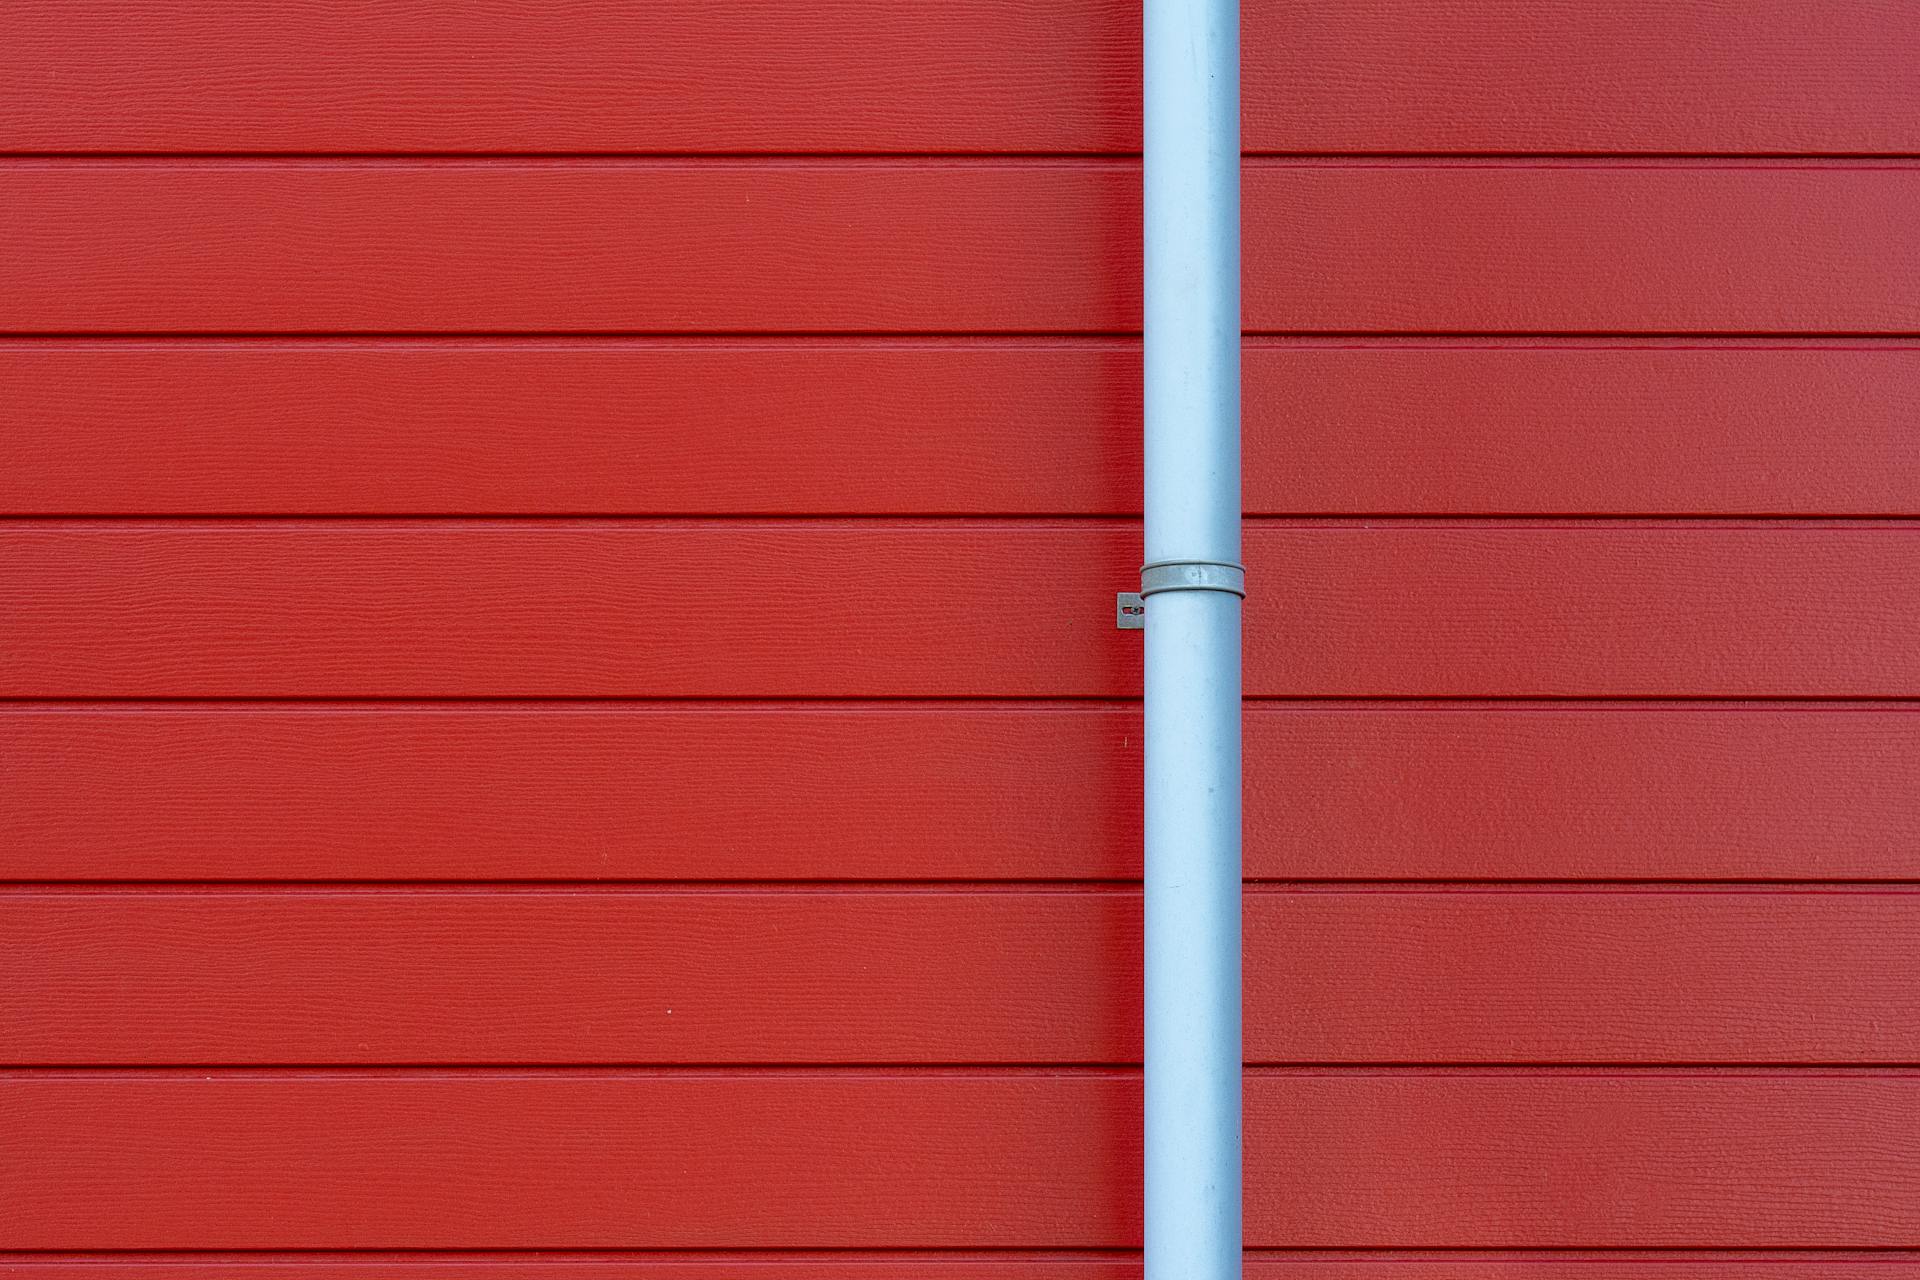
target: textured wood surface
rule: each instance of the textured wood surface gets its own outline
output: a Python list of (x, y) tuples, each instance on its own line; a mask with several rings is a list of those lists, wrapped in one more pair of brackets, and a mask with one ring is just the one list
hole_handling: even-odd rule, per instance
[[(1137, 532), (1121, 523), (791, 522), (19, 522), (0, 529), (0, 694), (17, 697), (292, 696), (1133, 696), (1139, 688), (1140, 637), (1113, 629), (1113, 596), (1138, 564)], [(1252, 696), (1912, 696), (1920, 692), (1920, 532), (1906, 525), (1624, 525), (1250, 525), (1246, 689)]]
[(1763, 5), (1730, 5), (1708, 0), (1626, 0), (1620, 3), (1543, 4), (1536, 0), (1434, 3), (1428, 0), (1251, 0), (1243, 8), (1243, 130), (1250, 149), (1306, 152), (1434, 152), (1913, 153), (1920, 130), (1920, 89), (1910, 71), (1920, 54), (1920, 15), (1899, 0), (1773, 0)]
[(8, 1194), (0, 1203), (0, 1248), (691, 1247), (840, 1247), (1123, 1243), (1137, 1235), (1138, 1140), (1126, 1118), (1139, 1107), (1135, 1081), (1091, 1075), (744, 1074), (384, 1072), (370, 1075), (34, 1076), (0, 1079)]
[[(0, 992), (0, 1061), (14, 1064), (345, 1063), (1130, 1063), (1139, 1061), (1140, 900), (1137, 891), (872, 891), (825, 887), (815, 890), (458, 892), (0, 893), (0, 955), (11, 980)], [(1250, 892), (1245, 906), (1246, 1052), (1249, 1062), (1906, 1063), (1920, 1057), (1920, 894), (1909, 892), (1478, 891)]]
[[(1138, 510), (1140, 357), (1137, 341), (836, 340), (232, 342), (0, 342), (0, 510), (16, 512), (803, 514), (1079, 514)], [(1878, 415), (1867, 409), (1858, 422), (1863, 451), (1888, 458), (1871, 443)], [(1864, 399), (1899, 393), (1870, 376)]]
[(1251, 526), (1246, 542), (1249, 582), (1264, 584), (1247, 608), (1246, 685), (1252, 695), (1501, 697), (1507, 695), (1644, 697), (1911, 696), (1920, 690), (1920, 584), (1908, 562), (1920, 555), (1920, 530), (1903, 524), (1874, 526), (1541, 524), (1500, 526), (1452, 525)]
[[(348, 12), (318, 0), (276, 6), (270, 15), (239, 0), (158, 7), (129, 0), (17, 0), (0, 15), (0, 44), (17, 74), (0, 77), (0, 148), (48, 151), (942, 151), (1072, 151), (1138, 148), (1138, 4), (1120, 0), (978, 0), (906, 7), (881, 0), (815, 0), (803, 8), (695, 3), (366, 3)], [(1525, 0), (1439, 5), (1412, 0), (1252, 0), (1243, 7), (1245, 146), (1276, 151), (1914, 152), (1920, 150), (1919, 21), (1900, 0), (1802, 0), (1736, 7), (1705, 0), (1639, 0), (1609, 5), (1547, 6)]]
[(689, 706), (525, 703), (478, 706), (0, 706), (6, 803), (0, 806), (0, 879), (511, 879), (855, 880), (1107, 878), (1138, 875), (1138, 715), (1122, 707), (1001, 704)]
[(1246, 873), (1275, 878), (1778, 880), (1917, 879), (1920, 872), (1920, 720), (1906, 707), (1793, 705), (1254, 705), (1246, 714)]
[[(379, 1274), (411, 1280), (883, 1280), (1138, 1280), (1142, 1270), (1137, 1253), (987, 1253), (864, 1251), (835, 1254), (723, 1253), (458, 1254), (409, 1252), (322, 1256), (272, 1253), (177, 1255), (67, 1255), (0, 1254), (0, 1275), (30, 1280), (201, 1280), (211, 1263), (233, 1280), (352, 1280)], [(1322, 1251), (1248, 1252), (1243, 1269), (1252, 1280), (1566, 1280), (1884, 1280), (1920, 1263), (1920, 1254), (1806, 1251), (1421, 1252), (1345, 1253)]]
[(1361, 1244), (1412, 1247), (1635, 1247), (1906, 1246), (1920, 1228), (1920, 1081), (1907, 1074), (1593, 1074), (1321, 1072), (1252, 1076), (1246, 1091), (1249, 1244), (1321, 1248)]
[[(1696, 1062), (1911, 1063), (1920, 1058), (1920, 1000), (1912, 990), (1920, 932), (1920, 897), (1910, 893), (1565, 890), (1251, 893), (1245, 913), (1246, 1052), (1249, 1060), (1274, 1062), (1671, 1063)], [(1329, 1133), (1328, 1140), (1352, 1147), (1362, 1141)]]
[(1914, 236), (1920, 169), (1828, 166), (1723, 166), (1527, 163), (1441, 165), (1334, 162), (1299, 166), (1255, 163), (1244, 181), (1245, 324), (1249, 329), (1378, 332), (1469, 332), (1904, 333), (1920, 330), (1920, 237)]
[[(1109, 514), (1139, 510), (1139, 348), (1132, 340), (599, 340), (559, 341), (0, 341), (0, 511), (24, 514)], [(1252, 339), (1244, 355), (1245, 506), (1254, 514), (1712, 514), (1912, 515), (1920, 512), (1920, 352), (1912, 344), (1372, 345)]]
[(1299, 345), (1253, 340), (1243, 356), (1244, 504), (1254, 514), (1617, 515), (1900, 515), (1920, 511), (1920, 352), (1907, 345), (1863, 346), (1748, 344), (1711, 347), (1696, 339), (1672, 345), (1485, 345)]
[[(0, 1201), (0, 1247), (46, 1249), (462, 1247), (1112, 1247), (1138, 1244), (1138, 1079), (1097, 1073), (418, 1073), (32, 1073), (0, 1077), (9, 1196)], [(1572, 1073), (1252, 1072), (1247, 1085), (1247, 1244), (1256, 1247), (1905, 1247), (1920, 1230), (1920, 1086), (1910, 1074)]]
[[(1035, 704), (672, 706), (655, 704), (285, 705), (0, 705), (0, 878), (12, 880), (774, 880), (1108, 879), (1139, 876), (1139, 713), (1125, 706)], [(1920, 880), (1920, 715), (1905, 707), (1862, 705), (1433, 705), (1252, 703), (1246, 713), (1246, 874), (1269, 879)]]
[(0, 148), (19, 150), (637, 152), (1075, 151), (1138, 148), (1140, 10), (1137, 0), (966, 0), (934, 7), (885, 0), (811, 0), (803, 6), (658, 0), (635, 6), (601, 0), (374, 1), (346, 10), (324, 0), (302, 0), (263, 11), (240, 0), (157, 6), (130, 0), (61, 4), (24, 0), (0, 16), (0, 47), (14, 74), (0, 79)]
[[(1115, 631), (1113, 594), (1138, 562), (1137, 539), (1116, 528), (949, 524), (625, 522), (171, 523), (12, 524), (0, 532), (0, 692), (86, 696), (150, 692), (297, 695), (362, 693), (739, 695), (1121, 693), (1138, 684), (1139, 636)], [(1050, 561), (1045, 580), (1018, 567)], [(1020, 590), (1021, 607), (1009, 607), (1009, 583)]]
[(13, 161), (0, 169), (0, 331), (814, 331), (1103, 330), (1138, 324), (1139, 166), (1121, 161), (880, 161), (794, 160)]
[[(0, 1276), (704, 1280), (1124, 1280), (1138, 1275), (1138, 639), (1110, 625), (1138, 555), (1138, 269), (1138, 0), (753, 3), (21, 0), (0, 10), (0, 516), (244, 516), (0, 524), (0, 698), (0, 747)], [(1248, 0), (1246, 77), (1247, 500), (1249, 524), (1248, 690), (1248, 744), (1247, 1105), (1249, 1280), (1861, 1280), (1919, 1268), (1920, 1174), (1920, 718), (1920, 655), (1920, 529), (1897, 522), (1646, 519), (1919, 515), (1920, 11), (1899, 2)]]
[[(1121, 331), (1139, 326), (1138, 165), (1120, 160), (877, 161), (14, 160), (0, 166), (0, 332), (576, 332)], [(1910, 333), (1920, 329), (1920, 238), (1912, 234), (1920, 171), (1911, 165), (1251, 163), (1245, 176), (1245, 324), (1251, 331), (1462, 332)]]
[(446, 893), (0, 896), (0, 952), (12, 977), (0, 1002), (0, 1057), (15, 1062), (489, 1062), (500, 1063), (1067, 1062), (1138, 1058), (1138, 894), (1005, 892), (873, 893), (826, 886), (814, 891)]

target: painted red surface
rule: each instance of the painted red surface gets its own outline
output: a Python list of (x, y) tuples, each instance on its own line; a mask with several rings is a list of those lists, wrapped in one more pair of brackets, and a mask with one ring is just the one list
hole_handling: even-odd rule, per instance
[[(1112, 598), (1138, 565), (1138, 5), (1128, 0), (740, 3), (19, 0), (0, 11), (0, 993), (0, 1276), (583, 1280), (1118, 1280), (1138, 1273), (1139, 636), (1112, 629)], [(1248, 1269), (1251, 1280), (1862, 1280), (1920, 1268), (1920, 719), (1920, 236), (1920, 20), (1901, 2), (1250, 0), (1246, 6), (1247, 841)]]
[[(323, 0), (300, 0), (266, 11), (240, 0), (162, 7), (135, 0), (15, 0), (0, 15), (0, 44), (38, 73), (0, 80), (0, 144), (25, 151), (1043, 152), (1138, 148), (1138, 0), (964, 0), (927, 7), (879, 0), (811, 0), (803, 6), (724, 5), (668, 0), (636, 6), (569, 0), (540, 3), (372, 0), (346, 11)], [(1244, 137), (1250, 150), (1295, 152), (1912, 153), (1920, 149), (1920, 18), (1901, 0), (1782, 0), (1739, 8), (1711, 0), (1639, 0), (1572, 6), (1512, 0), (1441, 6), (1419, 0), (1249, 0), (1243, 5)]]
[[(54, 1072), (0, 1077), (11, 1145), (36, 1151), (0, 1203), (0, 1229), (15, 1248), (676, 1248), (1125, 1247), (1138, 1245), (1138, 1077), (1113, 1071), (883, 1073), (874, 1071), (664, 1073), (600, 1068), (574, 1072)], [(1863, 1246), (1902, 1248), (1920, 1226), (1920, 1080), (1908, 1073), (1393, 1071), (1250, 1071), (1247, 1086), (1247, 1243), (1253, 1247), (1556, 1248)]]
[[(1139, 168), (1133, 160), (1008, 158), (995, 160), (164, 160), (8, 162), (0, 192), (0, 332), (878, 332), (1113, 332), (1139, 327)], [(1250, 161), (1244, 178), (1245, 323), (1251, 331), (1907, 334), (1920, 329), (1920, 238), (1912, 234), (1920, 164)]]
[[(1119, 801), (1140, 789), (1139, 713), (1128, 705), (974, 702), (927, 703), (23, 704), (0, 705), (0, 736), (10, 744), (0, 828), (0, 876), (12, 880), (795, 881), (1106, 880), (1139, 876), (1139, 808)], [(1246, 873), (1265, 880), (1920, 880), (1920, 713), (1905, 705), (1828, 703), (1384, 703), (1259, 701), (1246, 714)]]
[[(0, 893), (0, 949), (16, 987), (0, 991), (0, 1063), (331, 1063), (1138, 1063), (1140, 895), (1133, 887), (1043, 889), (982, 886), (912, 890), (822, 887), (443, 889), (24, 892)], [(1460, 889), (1252, 889), (1245, 908), (1246, 1052), (1249, 1062), (1911, 1063), (1920, 1051), (1920, 893), (1904, 890)]]
[[(1122, 1252), (968, 1253), (951, 1251), (866, 1251), (828, 1256), (751, 1253), (602, 1253), (370, 1253), (339, 1255), (110, 1255), (49, 1260), (43, 1255), (15, 1255), (0, 1264), (0, 1274), (32, 1280), (198, 1280), (212, 1261), (236, 1280), (340, 1280), (376, 1275), (425, 1280), (880, 1280), (1130, 1280), (1140, 1274), (1139, 1260)], [(1761, 1251), (1398, 1251), (1364, 1254), (1318, 1251), (1254, 1252), (1246, 1254), (1245, 1273), (1254, 1280), (1462, 1280), (1466, 1277), (1533, 1280), (1881, 1280), (1920, 1261), (1913, 1252)]]
[[(22, 698), (117, 697), (1133, 697), (1139, 688), (1140, 638), (1113, 628), (1113, 592), (1135, 568), (1139, 535), (1131, 523), (1079, 521), (255, 521), (16, 521), (0, 529), (0, 694)], [(1334, 523), (1250, 521), (1244, 545), (1250, 580), (1266, 584), (1247, 604), (1246, 689), (1251, 696), (1900, 697), (1920, 686), (1920, 529), (1908, 523)], [(1008, 576), (1006, 565), (1044, 564), (1045, 572)]]
[[(374, 1275), (426, 1280), (880, 1280), (1130, 1280), (1141, 1273), (1138, 1259), (1121, 1251), (998, 1253), (867, 1251), (834, 1255), (601, 1251), (584, 1253), (373, 1253), (322, 1255), (102, 1255), (80, 1259), (16, 1254), (0, 1264), (6, 1275), (31, 1280), (197, 1280), (212, 1261), (237, 1280), (343, 1280)], [(1516, 1280), (1881, 1280), (1920, 1261), (1915, 1252), (1777, 1251), (1391, 1251), (1371, 1253), (1252, 1250), (1245, 1257), (1245, 1274), (1255, 1280), (1464, 1280), (1468, 1277)]]
[[(43, 514), (1113, 514), (1139, 510), (1140, 355), (1135, 339), (469, 339), (54, 341), (0, 345), (0, 503), (11, 512)], [(1244, 355), (1245, 505), (1252, 514), (1920, 515), (1920, 352), (1911, 341), (1380, 340), (1249, 339)]]

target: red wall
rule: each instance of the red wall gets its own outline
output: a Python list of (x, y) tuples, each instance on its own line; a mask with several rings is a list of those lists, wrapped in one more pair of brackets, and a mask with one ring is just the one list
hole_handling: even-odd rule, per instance
[[(35, 1280), (374, 1280), (1123, 1280), (1138, 1268), (1138, 636), (1112, 630), (1112, 597), (1138, 565), (1138, 8), (1111, 0), (460, 2), (13, 0), (0, 13), (0, 776), (0, 1274)], [(1920, 169), (1920, 12), (1893, 2), (1246, 0), (1247, 904), (1247, 1236), (1253, 1280), (1866, 1280), (1920, 1265)]]

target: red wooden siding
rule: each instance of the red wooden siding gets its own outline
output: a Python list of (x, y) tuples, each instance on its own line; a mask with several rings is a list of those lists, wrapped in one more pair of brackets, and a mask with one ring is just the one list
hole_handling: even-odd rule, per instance
[[(1110, 621), (1138, 559), (1138, 6), (1130, 0), (724, 3), (17, 0), (0, 17), (0, 782), (0, 1276), (459, 1280), (1117, 1280), (1138, 1274), (1138, 641)], [(1863, 1280), (1920, 1270), (1920, 345), (1920, 16), (1898, 2), (1247, 0), (1245, 16), (1247, 561), (1247, 1207), (1250, 1280)]]
[(1495, 526), (1451, 525), (1252, 527), (1247, 540), (1249, 575), (1265, 569), (1268, 592), (1248, 608), (1247, 689), (1252, 695), (1658, 697), (1903, 696), (1920, 689), (1920, 637), (1908, 620), (1920, 616), (1920, 582), (1906, 562), (1920, 553), (1920, 529), (1913, 526), (1550, 525)]
[[(984, 703), (718, 706), (714, 704), (258, 705), (141, 704), (0, 706), (0, 877), (12, 880), (1098, 880), (1139, 876), (1139, 809), (1115, 799), (1139, 792), (1138, 711), (1121, 706)], [(1259, 702), (1246, 713), (1246, 873), (1268, 880), (1920, 880), (1920, 713), (1903, 705), (1598, 703), (1432, 705)]]
[[(947, 1251), (865, 1251), (828, 1256), (704, 1253), (444, 1254), (418, 1252), (320, 1255), (105, 1255), (78, 1259), (28, 1254), (0, 1255), (0, 1274), (28, 1280), (200, 1280), (211, 1260), (232, 1280), (346, 1280), (376, 1275), (415, 1280), (881, 1280), (1132, 1280), (1140, 1274), (1139, 1259), (1115, 1252), (1009, 1252), (970, 1254)], [(1371, 1254), (1333, 1253), (1323, 1251), (1247, 1252), (1244, 1272), (1252, 1280), (1637, 1280), (1883, 1280), (1920, 1261), (1912, 1252), (1760, 1251), (1507, 1251), (1407, 1251)]]
[(1332, 704), (1254, 705), (1247, 716), (1247, 874), (1266, 878), (1608, 880), (1920, 880), (1920, 723), (1909, 706), (1776, 704), (1559, 704)]
[(0, 164), (0, 237), (17, 247), (0, 265), (0, 331), (691, 331), (1088, 330), (1121, 327), (1138, 307), (1138, 166), (1108, 161), (258, 161), (119, 161), (22, 161)]
[[(619, 341), (0, 342), (0, 411), (14, 424), (0, 442), (0, 505), (21, 512), (629, 513), (633, 514), (1098, 513), (1126, 511), (1138, 505), (1140, 373), (1137, 341), (645, 340)], [(1905, 370), (1890, 368), (1891, 385), (1871, 375), (1863, 398), (1891, 402), (1905, 395)], [(1864, 407), (1857, 424), (1863, 453), (1878, 457), (1879, 411)]]
[[(319, 0), (262, 10), (237, 0), (172, 7), (117, 0), (15, 0), (0, 17), (0, 43), (38, 73), (0, 82), (0, 148), (27, 151), (628, 151), (1100, 151), (1138, 148), (1139, 5), (1118, 0), (970, 0), (925, 7), (878, 0), (812, 0), (803, 8), (715, 5), (676, 0), (627, 7), (574, 0), (533, 5), (377, 2), (345, 11)], [(1243, 7), (1244, 141), (1251, 150), (1297, 152), (1912, 153), (1920, 149), (1920, 18), (1897, 0), (1786, 0), (1739, 8), (1707, 0), (1644, 0), (1563, 8), (1513, 0), (1445, 7), (1409, 0), (1249, 0)]]
[[(1129, 696), (1138, 689), (1139, 637), (1112, 629), (1112, 596), (1137, 559), (1137, 534), (1129, 525), (828, 522), (78, 522), (17, 522), (0, 530), (0, 694), (17, 697), (550, 696), (693, 697)], [(1249, 580), (1265, 587), (1248, 601), (1247, 692), (1254, 696), (1890, 697), (1920, 688), (1920, 530), (1908, 525), (1528, 525), (1255, 523), (1246, 534)], [(1008, 580), (1002, 566), (1038, 559), (1049, 574)]]
[(268, 14), (239, 0), (216, 0), (185, 9), (116, 0), (67, 5), (27, 0), (0, 17), (0, 39), (43, 72), (0, 90), (0, 146), (21, 151), (503, 152), (1031, 152), (1138, 149), (1140, 8), (1117, 0), (964, 0), (927, 7), (880, 0), (812, 0), (800, 7), (652, 0), (642, 6), (571, 0), (473, 5), (454, 0), (375, 0), (347, 12), (323, 0), (303, 0)]
[(1251, 1076), (1247, 1090), (1248, 1244), (1327, 1248), (1366, 1242), (1398, 1247), (1697, 1247), (1708, 1241), (1731, 1247), (1905, 1246), (1920, 1229), (1920, 1079), (1903, 1073), (1744, 1073), (1308, 1072)]
[[(1138, 164), (1104, 160), (897, 161), (47, 161), (0, 163), (0, 332), (763, 331), (1115, 331), (1139, 326)], [(1245, 175), (1245, 323), (1251, 331), (1454, 332), (1907, 333), (1920, 329), (1920, 238), (1913, 233), (1920, 172), (1914, 165), (1251, 162)]]
[[(10, 1144), (33, 1152), (0, 1203), (0, 1230), (13, 1248), (673, 1248), (1124, 1247), (1138, 1244), (1138, 1079), (1111, 1073), (593, 1072), (196, 1073), (41, 1074), (0, 1078)], [(1254, 1247), (1626, 1248), (1908, 1246), (1920, 1227), (1920, 1081), (1908, 1073), (1252, 1072), (1247, 1083), (1247, 1243)]]
[[(435, 1254), (422, 1252), (324, 1255), (100, 1255), (79, 1259), (28, 1254), (0, 1255), (0, 1275), (35, 1280), (198, 1280), (215, 1260), (221, 1276), (241, 1280), (358, 1280), (375, 1275), (415, 1280), (1134, 1280), (1140, 1273), (1139, 1259), (1116, 1252), (1043, 1252), (865, 1251), (844, 1254), (662, 1253)], [(1332, 1253), (1324, 1251), (1247, 1252), (1244, 1273), (1252, 1280), (1627, 1280), (1883, 1280), (1920, 1261), (1912, 1252), (1760, 1251), (1605, 1251), (1508, 1252), (1407, 1250), (1372, 1254)]]
[(1609, 345), (1471, 339), (1448, 345), (1282, 345), (1255, 340), (1244, 355), (1246, 505), (1252, 514), (1914, 515), (1920, 504), (1920, 354), (1910, 346), (1758, 342), (1711, 346), (1698, 339)]
[(1651, 165), (1518, 161), (1483, 164), (1367, 163), (1249, 164), (1245, 181), (1246, 326), (1252, 330), (1407, 332), (1906, 333), (1920, 328), (1920, 242), (1913, 234), (1920, 173), (1916, 168), (1687, 163)]
[[(176, 892), (0, 893), (0, 954), (19, 987), (0, 991), (0, 1062), (30, 1064), (307, 1063), (1137, 1063), (1140, 901), (1137, 891), (857, 890), (801, 890)], [(1920, 1059), (1920, 892), (1663, 890), (1251, 891), (1246, 904), (1246, 1051), (1249, 1062), (1910, 1063)]]
[[(260, 340), (0, 342), (0, 507), (14, 513), (219, 514), (1114, 514), (1139, 509), (1139, 349), (1132, 339), (934, 340)], [(1251, 514), (1753, 514), (1916, 515), (1920, 508), (1920, 351), (1911, 343), (1551, 343), (1540, 340), (1411, 345), (1254, 338), (1245, 349), (1245, 501)]]
[(1618, 3), (1562, 5), (1517, 0), (1435, 5), (1427, 0), (1248, 0), (1243, 9), (1244, 129), (1251, 150), (1307, 152), (1774, 153), (1914, 153), (1920, 132), (1920, 90), (1910, 72), (1920, 51), (1920, 16), (1899, 2), (1788, 0), (1737, 7), (1708, 0), (1622, 0)]

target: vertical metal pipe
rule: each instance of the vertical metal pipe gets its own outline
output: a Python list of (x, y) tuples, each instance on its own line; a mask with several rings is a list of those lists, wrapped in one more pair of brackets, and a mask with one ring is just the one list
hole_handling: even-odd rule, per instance
[(1145, 1280), (1238, 1280), (1241, 1270), (1241, 754), (1239, 0), (1144, 0), (1145, 542), (1145, 1011)]

